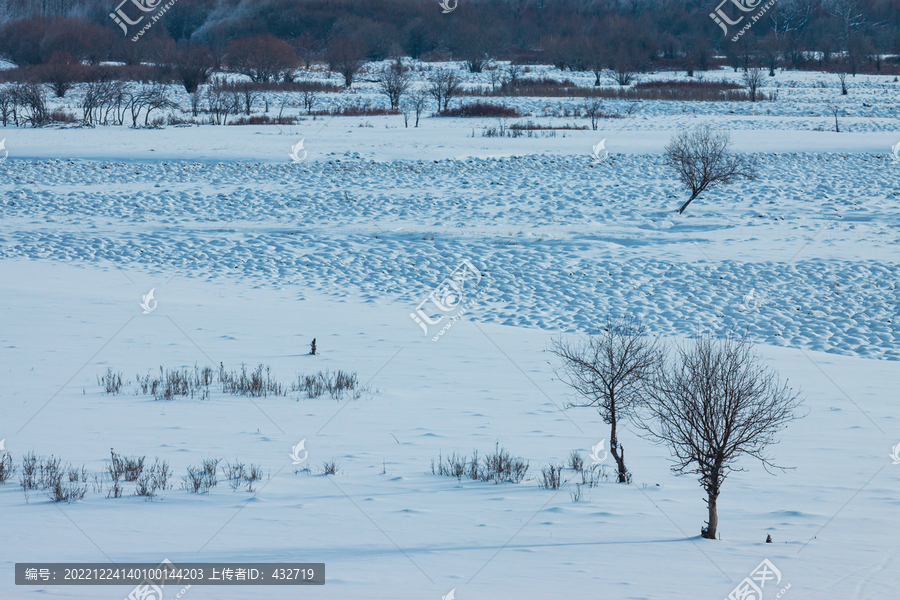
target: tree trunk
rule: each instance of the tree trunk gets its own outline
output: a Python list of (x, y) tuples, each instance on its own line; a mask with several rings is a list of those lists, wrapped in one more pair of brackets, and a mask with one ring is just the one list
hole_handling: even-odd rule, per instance
[(610, 452), (616, 461), (617, 465), (618, 483), (628, 483), (628, 473), (624, 461), (624, 449), (619, 447), (617, 436), (617, 431), (615, 415), (613, 414), (611, 425), (610, 444)]
[(692, 194), (689, 200), (680, 208), (679, 213), (681, 215), (688, 206), (702, 191), (703, 190), (698, 190)]
[(707, 501), (708, 509), (708, 520), (707, 527), (702, 532), (702, 537), (709, 539), (716, 539), (717, 524), (718, 524), (716, 504), (717, 500), (717, 496), (709, 492)]

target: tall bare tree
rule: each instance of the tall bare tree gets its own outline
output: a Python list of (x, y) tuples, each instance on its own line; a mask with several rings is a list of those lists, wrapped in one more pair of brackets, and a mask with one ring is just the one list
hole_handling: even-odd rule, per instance
[(346, 88), (351, 87), (356, 74), (366, 62), (366, 50), (362, 38), (339, 35), (332, 38), (327, 48), (325, 57), (331, 71), (339, 73), (344, 77)]
[(199, 44), (182, 43), (174, 54), (173, 59), (173, 69), (176, 80), (182, 84), (188, 94), (196, 93), (200, 85), (206, 83), (215, 66), (215, 60), (207, 47)]
[(453, 71), (445, 69), (440, 69), (428, 76), (429, 84), (427, 88), (428, 93), (434, 98), (438, 106), (438, 111), (445, 111), (449, 108), (449, 104), (453, 97), (458, 94), (461, 84), (461, 80)]
[(411, 78), (408, 70), (398, 58), (389, 68), (380, 74), (377, 79), (377, 88), (379, 92), (387, 96), (389, 100), (391, 109), (397, 109), (400, 103), (402, 96), (409, 90)]
[(415, 127), (418, 128), (421, 115), (426, 110), (429, 93), (424, 89), (420, 89), (411, 94), (411, 104), (415, 113)]
[(558, 340), (554, 342), (553, 351), (563, 362), (560, 378), (577, 393), (579, 399), (568, 405), (576, 407), (592, 407), (596, 408), (604, 422), (610, 425), (610, 453), (616, 461), (619, 483), (629, 483), (631, 478), (624, 461), (624, 448), (619, 441), (619, 425), (624, 421), (633, 417), (640, 402), (642, 389), (656, 370), (662, 358), (662, 352), (656, 339), (650, 336), (645, 326), (638, 320), (631, 318), (622, 318), (616, 320), (608, 319), (605, 328), (598, 334), (577, 342)]
[(705, 190), (718, 185), (732, 183), (741, 179), (754, 179), (756, 175), (755, 167), (748, 159), (740, 155), (729, 154), (730, 138), (727, 133), (716, 133), (707, 125), (701, 125), (694, 128), (677, 133), (665, 149), (665, 164), (672, 167), (677, 171), (682, 183), (691, 193), (690, 198), (680, 208), (679, 213), (683, 213), (687, 206)]
[(276, 81), (295, 69), (299, 61), (292, 48), (285, 42), (269, 34), (236, 40), (228, 45), (226, 52), (227, 61), (230, 68), (236, 72), (246, 75), (254, 82)]
[(747, 340), (730, 337), (721, 340), (706, 336), (679, 348), (673, 365), (661, 368), (648, 390), (648, 397), (639, 426), (653, 439), (668, 446), (674, 461), (672, 470), (677, 473), (698, 474), (700, 483), (707, 495), (708, 522), (700, 531), (704, 538), (715, 539), (718, 526), (717, 503), (724, 481), (731, 472), (744, 470), (736, 465), (739, 458), (747, 456), (760, 460), (765, 468), (784, 469), (774, 465), (766, 453), (767, 447), (775, 442), (775, 435), (796, 417), (796, 410), (801, 403), (799, 395), (762, 364)]

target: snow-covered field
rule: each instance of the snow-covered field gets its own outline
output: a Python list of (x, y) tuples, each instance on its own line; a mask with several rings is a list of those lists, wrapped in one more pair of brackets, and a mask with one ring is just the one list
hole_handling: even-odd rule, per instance
[[(295, 126), (2, 130), (10, 157), (0, 163), (0, 370), (0, 438), (17, 463), (26, 452), (55, 456), (100, 475), (109, 461), (109, 450), (170, 461), (177, 484), (153, 502), (89, 491), (82, 502), (54, 504), (39, 492), (24, 496), (15, 478), (0, 487), (0, 598), (122, 598), (130, 587), (15, 587), (15, 562), (324, 561), (327, 584), (300, 591), (315, 598), (419, 598), (537, 598), (722, 599), (765, 558), (776, 565), (786, 598), (889, 599), (900, 585), (900, 555), (894, 523), (900, 503), (900, 467), (889, 456), (900, 438), (899, 163), (889, 156), (898, 133), (896, 82), (859, 76), (840, 134), (822, 131), (827, 74), (779, 74), (779, 100), (755, 105), (646, 103), (635, 117), (551, 138), (484, 139), (489, 120), (425, 118), (419, 129), (404, 129), (401, 116), (307, 120)], [(719, 505), (721, 541), (700, 539), (706, 509), (695, 477), (671, 475), (667, 451), (626, 430), (623, 440), (634, 485), (603, 482), (574, 503), (571, 484), (556, 492), (538, 488), (541, 465), (565, 462), (572, 449), (586, 455), (609, 431), (592, 409), (561, 409), (572, 396), (554, 375), (555, 357), (547, 351), (554, 337), (589, 331), (610, 315), (635, 314), (672, 343), (703, 332), (748, 332), (769, 365), (804, 391), (804, 417), (788, 426), (774, 450), (777, 464), (795, 468), (773, 476), (751, 461), (726, 481)], [(282, 383), (323, 369), (355, 371), (370, 390), (357, 400), (284, 396), (251, 399), (213, 391), (209, 399), (158, 400), (135, 391), (135, 373), (221, 363), (229, 369), (267, 364)], [(732, 132), (736, 151), (753, 155), (762, 177), (706, 193), (678, 216), (685, 195), (659, 156), (674, 130), (702, 121)], [(433, 343), (409, 314), (465, 258), (484, 274), (481, 292), (464, 318)], [(432, 475), (431, 460), (451, 452), (491, 451), (497, 443), (531, 463), (524, 483), (495, 485)], [(210, 457), (261, 465), (267, 475), (254, 494), (221, 483), (207, 495), (190, 494), (177, 485), (188, 467)], [(193, 587), (185, 599), (295, 598), (291, 588)], [(130, 379), (124, 394), (106, 395), (96, 381), (108, 367)], [(589, 158), (591, 146), (606, 137), (610, 156), (600, 163)], [(310, 155), (297, 165), (287, 155), (301, 137)], [(144, 315), (139, 302), (153, 288), (158, 308)], [(292, 465), (291, 449), (305, 439), (305, 463)], [(337, 476), (321, 475), (322, 462), (340, 464)], [(883, 88), (889, 100), (864, 108)]]

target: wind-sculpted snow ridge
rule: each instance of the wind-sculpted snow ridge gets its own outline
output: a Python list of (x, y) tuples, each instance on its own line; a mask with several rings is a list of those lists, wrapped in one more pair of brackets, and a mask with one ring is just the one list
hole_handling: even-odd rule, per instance
[(266, 285), (395, 302), (399, 311), (411, 309), (465, 257), (485, 273), (489, 292), (468, 312), (474, 319), (501, 324), (573, 331), (588, 331), (608, 315), (641, 314), (655, 333), (672, 334), (747, 332), (760, 342), (900, 361), (900, 294), (895, 249), (900, 212), (891, 161), (869, 155), (756, 155), (763, 178), (706, 194), (681, 218), (674, 214), (682, 194), (658, 156), (612, 155), (599, 169), (587, 157), (541, 156), (467, 160), (371, 162), (349, 158), (299, 165), (166, 163), (152, 164), (39, 162), (2, 166), (15, 178), (1, 208), (0, 258), (21, 257), (147, 268), (158, 273), (204, 278), (246, 277)]

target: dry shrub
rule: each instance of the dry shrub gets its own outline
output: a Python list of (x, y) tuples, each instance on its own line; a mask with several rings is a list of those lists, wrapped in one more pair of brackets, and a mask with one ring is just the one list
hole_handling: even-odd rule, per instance
[(397, 115), (401, 114), (399, 110), (385, 108), (377, 106), (373, 106), (369, 101), (346, 105), (325, 110), (313, 111), (308, 114), (319, 116), (347, 116), (351, 117), (366, 116), (374, 116)]
[(500, 104), (496, 104), (481, 102), (473, 102), (475, 103), (463, 104), (455, 108), (450, 108), (437, 113), (442, 117), (474, 117), (512, 118), (524, 116), (517, 109)]
[(499, 483), (504, 482), (519, 483), (523, 480), (529, 467), (528, 462), (520, 458), (513, 457), (505, 448), (500, 448), (497, 442), (494, 452), (480, 459), (476, 450), (471, 460), (467, 456), (454, 453), (444, 459), (440, 454), (436, 462), (432, 459), (431, 468), (433, 474), (456, 477), (460, 480), (464, 473), (472, 480)]
[(274, 118), (267, 115), (254, 115), (249, 117), (242, 117), (232, 120), (228, 125), (292, 125), (298, 122), (297, 117), (289, 116), (274, 117)]
[(564, 466), (560, 464), (558, 465), (551, 464), (547, 467), (542, 468), (542, 479), (538, 484), (541, 489), (559, 490), (562, 482), (561, 476)]

